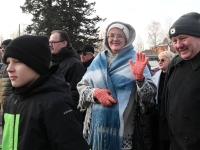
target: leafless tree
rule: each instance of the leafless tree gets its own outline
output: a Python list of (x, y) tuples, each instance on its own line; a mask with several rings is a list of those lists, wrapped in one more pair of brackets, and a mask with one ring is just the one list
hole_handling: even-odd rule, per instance
[(150, 25), (149, 24), (147, 29), (148, 31), (148, 41), (150, 46), (156, 50), (156, 46), (160, 43), (162, 42), (163, 38), (163, 33), (161, 25), (159, 22), (152, 21)]
[(4, 39), (2, 35), (0, 37), (0, 43), (2, 43)]
[(135, 45), (134, 43), (134, 49), (139, 52), (142, 51), (144, 51), (144, 43), (141, 37), (139, 36), (141, 35), (137, 35), (137, 37), (135, 41), (134, 40)]
[(95, 48), (95, 55), (96, 55), (100, 52), (104, 50), (105, 50), (104, 42), (105, 34), (105, 29), (106, 28), (102, 27), (100, 29), (99, 35), (99, 39), (103, 39), (103, 41), (101, 41), (95, 44), (95, 46), (96, 44), (98, 48)]
[(28, 24), (19, 24), (17, 29), (10, 31), (10, 38), (13, 39), (19, 36), (27, 34), (27, 31), (26, 33), (25, 29)]
[(13, 39), (19, 36), (17, 29), (16, 31), (14, 31), (10, 34), (10, 38)]
[(169, 44), (170, 39), (169, 38), (169, 30), (172, 25), (172, 18), (171, 17), (167, 17), (164, 24), (164, 31), (163, 29), (164, 33), (164, 38), (167, 38)]

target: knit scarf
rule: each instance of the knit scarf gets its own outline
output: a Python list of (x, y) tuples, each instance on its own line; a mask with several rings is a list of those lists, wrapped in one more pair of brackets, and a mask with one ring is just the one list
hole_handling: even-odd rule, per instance
[(88, 81), (88, 82), (93, 88), (108, 89), (111, 91), (111, 95), (117, 100), (117, 104), (112, 105), (114, 106), (108, 107), (104, 106), (98, 103), (93, 104), (92, 109), (92, 116), (91, 120), (90, 133), (88, 141), (92, 148), (92, 150), (120, 150), (122, 145), (122, 140), (124, 128), (123, 117), (123, 113), (127, 106), (132, 89), (135, 84), (135, 80), (131, 72), (129, 64), (129, 59), (135, 60), (136, 53), (133, 49), (132, 44), (122, 50), (116, 57), (110, 65), (109, 67), (106, 56), (106, 51), (100, 52), (95, 58), (85, 74), (83, 78)]

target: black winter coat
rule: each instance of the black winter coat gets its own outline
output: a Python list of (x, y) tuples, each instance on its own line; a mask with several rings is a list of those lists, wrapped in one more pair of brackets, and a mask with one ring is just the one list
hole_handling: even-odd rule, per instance
[(92, 62), (94, 58), (93, 56), (91, 59), (86, 62), (83, 62), (83, 64), (86, 69), (87, 71), (87, 69), (90, 65)]
[(72, 93), (72, 98), (76, 107), (78, 104), (79, 98), (79, 94), (77, 90), (77, 84), (82, 78), (85, 72), (85, 69), (77, 53), (75, 53), (75, 52), (71, 46), (70, 44), (69, 46), (62, 48), (60, 52), (59, 53), (55, 55), (54, 53), (52, 56), (52, 65), (59, 64), (59, 65), (61, 69), (62, 74), (64, 75), (65, 81), (69, 83)]
[(190, 60), (183, 60), (181, 57), (177, 56), (170, 62), (166, 76), (165, 84), (164, 89), (164, 99), (163, 99), (165, 106), (166, 110), (166, 114), (168, 121), (170, 134), (171, 144), (170, 150), (199, 150), (200, 148), (200, 91), (200, 53)]
[(15, 149), (22, 150), (85, 150), (89, 149), (87, 144), (82, 135), (82, 129), (75, 116), (74, 107), (70, 94), (70, 90), (58, 68), (58, 66), (53, 66), (51, 69), (51, 75), (50, 73), (39, 78), (30, 86), (16, 89), (13, 90), (14, 94), (7, 98), (4, 105), (4, 119), (3, 142), (3, 149), (9, 149), (8, 147)]

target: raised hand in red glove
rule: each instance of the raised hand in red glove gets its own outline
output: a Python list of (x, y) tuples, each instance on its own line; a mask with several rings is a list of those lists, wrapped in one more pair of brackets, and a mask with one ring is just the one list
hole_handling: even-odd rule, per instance
[(136, 57), (136, 61), (134, 64), (133, 61), (130, 59), (129, 61), (130, 67), (133, 75), (136, 80), (143, 80), (144, 78), (143, 74), (145, 66), (147, 65), (148, 59), (144, 53), (138, 52), (137, 53)]
[(113, 103), (116, 103), (116, 100), (110, 95), (110, 91), (106, 89), (102, 89), (96, 88), (94, 91), (93, 95), (95, 99), (96, 98), (102, 105), (107, 106), (112, 106)]

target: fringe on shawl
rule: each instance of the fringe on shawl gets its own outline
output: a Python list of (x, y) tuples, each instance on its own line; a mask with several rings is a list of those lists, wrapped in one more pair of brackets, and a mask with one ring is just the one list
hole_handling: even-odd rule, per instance
[[(94, 150), (120, 150), (122, 146), (122, 137), (119, 137), (119, 129), (118, 129), (111, 127), (110, 128), (101, 126), (91, 126), (90, 135), (91, 137), (89, 139), (88, 144), (92, 146), (91, 149)], [(99, 137), (97, 138), (92, 138), (93, 137)]]

